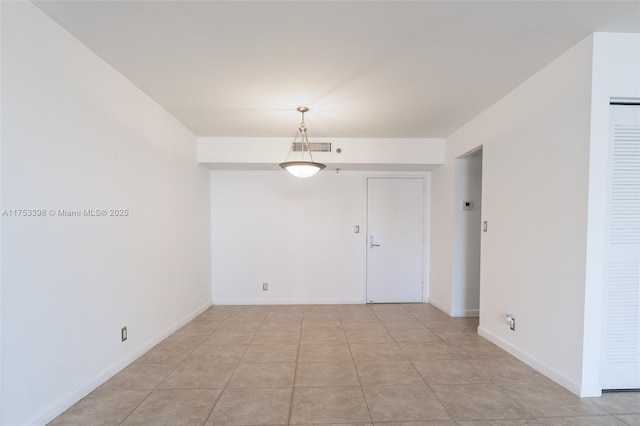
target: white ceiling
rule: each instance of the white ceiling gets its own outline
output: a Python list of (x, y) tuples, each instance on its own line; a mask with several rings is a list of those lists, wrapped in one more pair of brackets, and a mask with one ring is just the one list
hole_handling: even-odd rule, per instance
[(446, 137), (586, 36), (595, 31), (640, 32), (640, 1), (539, 2), (371, 1), (256, 1), (49, 1), (36, 2), (37, 6), (163, 106), (199, 136), (294, 136), (300, 118), (296, 106), (310, 106), (306, 119), (310, 137)]

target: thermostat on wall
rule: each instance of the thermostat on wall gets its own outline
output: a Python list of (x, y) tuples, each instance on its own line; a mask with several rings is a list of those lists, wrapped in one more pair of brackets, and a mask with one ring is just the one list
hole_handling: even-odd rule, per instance
[(463, 204), (463, 210), (468, 211), (474, 210), (473, 209), (473, 202), (471, 201), (464, 201)]

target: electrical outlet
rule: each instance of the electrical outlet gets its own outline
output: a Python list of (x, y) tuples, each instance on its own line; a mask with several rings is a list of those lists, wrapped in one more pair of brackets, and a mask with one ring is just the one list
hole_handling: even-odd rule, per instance
[(263, 291), (268, 291), (268, 283), (263, 283)]
[(512, 331), (515, 331), (515, 327), (516, 323), (515, 317), (511, 314), (507, 314), (506, 317), (506, 322), (509, 327)]
[(127, 340), (127, 328), (126, 326), (121, 329), (121, 341), (123, 342)]

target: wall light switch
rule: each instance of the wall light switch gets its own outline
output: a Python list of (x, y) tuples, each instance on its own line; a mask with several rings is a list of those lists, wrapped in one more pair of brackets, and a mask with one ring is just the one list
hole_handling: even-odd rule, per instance
[(359, 225), (355, 225), (354, 228), (354, 233), (359, 233), (360, 231)]
[(483, 232), (487, 232), (488, 228), (488, 223), (489, 222), (485, 221), (483, 223)]

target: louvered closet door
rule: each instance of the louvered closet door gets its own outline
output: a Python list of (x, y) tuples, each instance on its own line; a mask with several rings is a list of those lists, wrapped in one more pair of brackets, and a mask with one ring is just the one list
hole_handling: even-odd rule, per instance
[(604, 389), (621, 389), (640, 388), (640, 105), (611, 105), (609, 176), (607, 243), (607, 266), (605, 284), (604, 334), (601, 378)]

